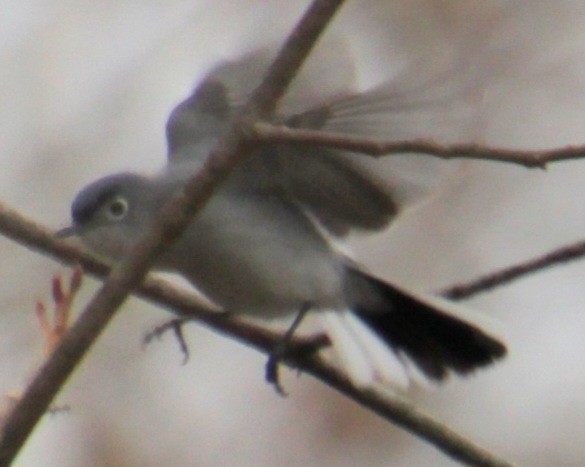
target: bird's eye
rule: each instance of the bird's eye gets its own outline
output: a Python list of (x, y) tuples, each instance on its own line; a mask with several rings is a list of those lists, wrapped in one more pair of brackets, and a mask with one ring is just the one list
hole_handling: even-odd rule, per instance
[(110, 202), (107, 208), (107, 213), (109, 217), (113, 220), (120, 220), (125, 217), (128, 211), (128, 202), (124, 198), (120, 197), (116, 197)]

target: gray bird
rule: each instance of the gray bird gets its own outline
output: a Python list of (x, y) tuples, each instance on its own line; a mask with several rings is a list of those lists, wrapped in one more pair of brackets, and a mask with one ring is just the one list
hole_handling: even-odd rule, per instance
[[(377, 231), (387, 226), (402, 206), (402, 184), (388, 182), (359, 156), (338, 150), (281, 144), (262, 147), (232, 173), (176, 243), (170, 246), (155, 268), (181, 274), (215, 303), (232, 313), (261, 317), (277, 317), (307, 309), (322, 313), (333, 323), (332, 340), (347, 354), (363, 352), (360, 358), (346, 357), (358, 383), (384, 373), (390, 359), (381, 356), (380, 348), (394, 355), (411, 370), (439, 382), (451, 372), (465, 374), (505, 356), (506, 347), (445, 300), (405, 291), (369, 274), (335, 247), (336, 241), (355, 231)], [(200, 166), (262, 75), (271, 55), (257, 52), (238, 61), (224, 63), (208, 74), (192, 95), (174, 109), (167, 123), (168, 163), (162, 172), (150, 177), (129, 173), (107, 176), (82, 189), (72, 204), (73, 225), (63, 231), (62, 235), (76, 234), (94, 253), (114, 260), (124, 255), (148, 227), (162, 206)], [(422, 136), (449, 137), (463, 132), (461, 122), (455, 131), (451, 131), (453, 120), (466, 123), (468, 107), (456, 107), (451, 98), (445, 98), (445, 85), (403, 80), (401, 84), (387, 83), (361, 94), (348, 94), (337, 71), (326, 89), (313, 84), (316, 74), (325, 74), (322, 63), (314, 74), (309, 71), (297, 80), (296, 89), (307, 89), (304, 103), (293, 98), (286, 103), (276, 121), (297, 128), (310, 128), (352, 135), (403, 139)], [(334, 96), (327, 100), (318, 95), (325, 89)], [(374, 344), (364, 343), (369, 333)], [(354, 366), (371, 365), (372, 371)], [(314, 105), (302, 108), (308, 102)]]

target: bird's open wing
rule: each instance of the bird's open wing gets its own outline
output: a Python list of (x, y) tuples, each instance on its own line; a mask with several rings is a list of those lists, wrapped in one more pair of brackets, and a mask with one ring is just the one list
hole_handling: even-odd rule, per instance
[[(293, 127), (317, 129), (348, 135), (384, 140), (422, 138), (446, 141), (471, 141), (477, 128), (477, 108), (480, 102), (474, 81), (467, 78), (458, 65), (451, 64), (433, 74), (428, 70), (412, 70), (400, 79), (382, 85), (368, 92), (357, 94), (347, 91), (353, 84), (354, 70), (347, 49), (341, 52), (328, 48), (326, 57), (313, 60), (297, 79), (294, 88), (281, 105), (278, 120)], [(306, 146), (280, 144), (263, 147), (232, 175), (233, 186), (243, 190), (264, 190), (304, 206), (333, 235), (342, 236), (353, 230), (375, 230), (385, 227), (414, 190), (412, 181), (391, 171), (381, 176), (381, 162), (344, 151)], [(258, 84), (272, 57), (272, 53), (262, 52), (245, 56), (241, 60), (220, 65), (206, 77), (191, 96), (174, 110), (167, 125), (167, 132), (170, 164), (187, 160), (200, 161), (205, 158), (240, 106)], [(416, 161), (415, 167), (433, 164), (427, 159)]]

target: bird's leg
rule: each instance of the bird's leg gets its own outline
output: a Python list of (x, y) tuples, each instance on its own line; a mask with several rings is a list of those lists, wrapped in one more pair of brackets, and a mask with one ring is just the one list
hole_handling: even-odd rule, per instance
[[(144, 346), (149, 345), (155, 338), (160, 339), (163, 334), (170, 330), (172, 330), (179, 346), (180, 351), (183, 355), (183, 365), (187, 363), (190, 357), (190, 352), (183, 333), (183, 326), (190, 321), (195, 321), (194, 318), (187, 316), (182, 316), (180, 317), (174, 318), (164, 322), (161, 324), (156, 326), (144, 336), (143, 342)], [(233, 315), (227, 312), (218, 312), (217, 316), (227, 320), (229, 318)]]
[(183, 334), (183, 325), (187, 322), (193, 319), (189, 317), (178, 317), (165, 322), (157, 326), (145, 335), (143, 341), (144, 345), (150, 344), (154, 338), (160, 338), (163, 334), (170, 330), (172, 330), (177, 341), (181, 352), (183, 355), (183, 365), (188, 362), (190, 355), (189, 349)]
[(294, 334), (308, 312), (311, 308), (311, 303), (304, 303), (291, 325), (282, 337), (276, 343), (273, 348), (266, 365), (266, 380), (269, 384), (273, 384), (276, 391), (279, 395), (283, 396), (287, 395), (280, 383), (279, 372), (279, 366), (282, 360), (286, 357), (289, 352), (291, 345), (290, 345)]

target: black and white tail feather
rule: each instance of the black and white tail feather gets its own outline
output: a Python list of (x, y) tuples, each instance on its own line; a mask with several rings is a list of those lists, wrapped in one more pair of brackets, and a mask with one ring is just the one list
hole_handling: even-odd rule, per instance
[(423, 386), (444, 381), (451, 373), (466, 375), (505, 356), (507, 351), (505, 346), (495, 333), (487, 319), (445, 299), (404, 291), (354, 268), (349, 268), (349, 279), (356, 286), (351, 309), (344, 312), (328, 311), (322, 314), (322, 319), (333, 342), (333, 349), (355, 385), (364, 386), (377, 382), (386, 383), (405, 390), (411, 381)]

